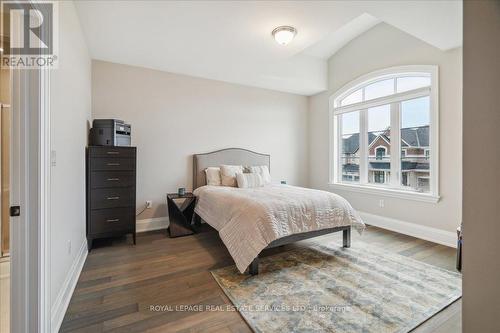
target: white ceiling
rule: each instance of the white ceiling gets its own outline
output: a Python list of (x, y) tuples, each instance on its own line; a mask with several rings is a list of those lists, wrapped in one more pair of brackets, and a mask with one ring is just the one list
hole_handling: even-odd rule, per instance
[[(386, 22), (442, 50), (446, 50), (462, 45), (462, 1), (417, 1), (176, 1), (77, 1), (76, 4), (92, 58), (107, 61), (156, 69), (171, 72), (306, 95), (311, 95), (327, 89), (327, 59), (351, 40), (381, 22)], [(271, 37), (271, 31), (278, 25), (293, 25), (298, 31), (296, 38), (287, 46), (278, 45)]]

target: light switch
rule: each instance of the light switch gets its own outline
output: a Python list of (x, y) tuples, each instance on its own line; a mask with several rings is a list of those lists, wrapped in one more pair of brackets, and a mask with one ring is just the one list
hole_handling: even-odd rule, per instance
[(51, 162), (51, 166), (56, 166), (56, 152), (55, 150), (51, 150), (50, 155)]

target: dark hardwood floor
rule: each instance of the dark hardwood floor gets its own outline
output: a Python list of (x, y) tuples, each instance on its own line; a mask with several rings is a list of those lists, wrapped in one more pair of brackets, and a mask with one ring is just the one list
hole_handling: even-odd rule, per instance
[[(246, 332), (251, 331), (237, 311), (170, 311), (178, 306), (197, 305), (211, 305), (223, 307), (232, 304), (209, 273), (211, 269), (222, 267), (233, 264), (231, 257), (215, 231), (204, 225), (201, 232), (195, 235), (177, 238), (168, 238), (165, 230), (139, 234), (136, 246), (131, 245), (131, 239), (116, 239), (112, 241), (96, 241), (94, 249), (89, 254), (73, 295), (61, 328), (61, 332)], [(357, 239), (376, 245), (382, 246), (387, 250), (447, 269), (454, 270), (455, 262), (455, 253), (454, 249), (411, 237), (369, 226), (362, 236), (352, 233), (354, 243)], [(461, 332), (461, 301), (457, 301), (414, 331), (421, 332)], [(333, 240), (341, 242), (342, 233), (323, 236), (281, 248), (269, 250), (266, 255), (285, 250), (295, 246), (306, 246), (310, 242), (329, 242)]]

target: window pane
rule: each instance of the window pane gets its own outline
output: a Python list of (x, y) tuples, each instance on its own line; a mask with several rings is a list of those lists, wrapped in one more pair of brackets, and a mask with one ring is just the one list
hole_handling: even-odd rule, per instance
[(341, 181), (346, 182), (359, 182), (359, 119), (360, 113), (357, 111), (340, 115), (341, 119), (341, 125), (342, 129), (341, 134), (342, 141), (340, 150), (341, 166)]
[(403, 92), (419, 88), (424, 87), (430, 86), (431, 82), (430, 81), (430, 77), (400, 77), (402, 78), (397, 78), (397, 92)]
[(432, 153), (430, 149), (430, 136), (429, 132), (430, 118), (430, 99), (428, 96), (419, 98), (401, 102), (401, 170), (402, 174), (400, 183), (404, 186), (419, 192), (430, 192), (430, 158)]
[(340, 106), (343, 106), (352, 104), (360, 102), (362, 102), (362, 89), (360, 89), (350, 94), (346, 97), (340, 102)]
[(375, 184), (388, 184), (390, 180), (390, 152), (391, 148), (390, 141), (390, 105), (385, 105), (368, 109), (368, 182)]
[(365, 87), (365, 100), (369, 100), (394, 94), (394, 79), (386, 79), (388, 80), (384, 80), (373, 83)]

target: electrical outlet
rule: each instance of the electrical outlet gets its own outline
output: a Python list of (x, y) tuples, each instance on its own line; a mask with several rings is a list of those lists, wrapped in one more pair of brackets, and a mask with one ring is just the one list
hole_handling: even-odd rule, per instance
[(152, 201), (151, 200), (147, 200), (146, 203), (146, 208), (149, 209), (152, 207)]
[(72, 250), (72, 247), (71, 240), (68, 240), (67, 242), (67, 246), (68, 254), (71, 254)]
[(384, 200), (382, 199), (380, 199), (379, 202), (379, 206), (380, 208), (384, 208), (385, 204)]

